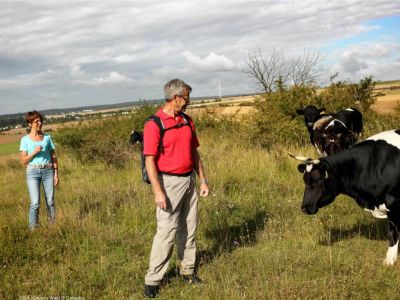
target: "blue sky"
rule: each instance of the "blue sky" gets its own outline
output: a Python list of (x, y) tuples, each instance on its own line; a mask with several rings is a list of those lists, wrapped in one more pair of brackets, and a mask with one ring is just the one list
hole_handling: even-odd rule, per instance
[(171, 78), (182, 78), (193, 87), (192, 96), (215, 96), (220, 81), (226, 95), (258, 92), (256, 84), (241, 71), (248, 54), (259, 49), (267, 58), (275, 50), (289, 59), (299, 57), (307, 50), (321, 53), (322, 82), (338, 71), (338, 80), (359, 81), (360, 73), (364, 76), (372, 75), (377, 80), (400, 80), (400, 1), (377, 0), (372, 3), (359, 0), (327, 1), (323, 0), (285, 1), (206, 0), (170, 1), (147, 0), (123, 1), (0, 1), (0, 114), (15, 113), (35, 109), (61, 108), (115, 103), (143, 99), (158, 99), (163, 97), (163, 85)]
[[(400, 60), (400, 51), (399, 47), (400, 43), (400, 15), (388, 16), (376, 19), (365, 21), (362, 25), (366, 30), (348, 37), (345, 37), (334, 40), (328, 45), (320, 49), (322, 54), (326, 55), (324, 62), (329, 68), (333, 69), (333, 65), (338, 64), (338, 59), (337, 54), (344, 53), (350, 49), (359, 49), (357, 55), (362, 56), (362, 52), (373, 49), (375, 47), (389, 47), (393, 50), (390, 55), (382, 56), (376, 55), (375, 60), (385, 60), (388, 64)], [(391, 72), (388, 74), (380, 74), (372, 71), (363, 73), (365, 76), (372, 75), (378, 80), (385, 80), (400, 79), (400, 72)], [(352, 81), (356, 80), (359, 78), (353, 74), (347, 74), (344, 77), (342, 73), (342, 78)], [(340, 71), (340, 66), (335, 67)], [(360, 50), (364, 47), (364, 51)]]

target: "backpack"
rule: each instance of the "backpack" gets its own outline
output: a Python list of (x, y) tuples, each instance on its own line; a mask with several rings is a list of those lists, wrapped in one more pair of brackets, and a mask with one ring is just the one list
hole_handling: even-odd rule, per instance
[[(155, 122), (155, 124), (159, 127), (160, 131), (160, 140), (158, 148), (158, 153), (164, 153), (163, 139), (165, 132), (168, 130), (176, 128), (180, 128), (184, 126), (190, 126), (193, 135), (193, 130), (192, 126), (188, 120), (188, 116), (182, 112), (180, 112), (181, 117), (183, 118), (184, 122), (175, 125), (167, 128), (164, 127), (164, 125), (159, 117), (155, 115), (151, 115), (145, 122), (146, 123), (151, 120)], [(145, 157), (143, 153), (144, 143), (144, 139), (142, 136), (142, 142), (140, 150), (141, 152), (141, 160), (142, 174), (142, 178), (145, 183), (150, 184), (150, 182), (146, 168), (145, 163)]]

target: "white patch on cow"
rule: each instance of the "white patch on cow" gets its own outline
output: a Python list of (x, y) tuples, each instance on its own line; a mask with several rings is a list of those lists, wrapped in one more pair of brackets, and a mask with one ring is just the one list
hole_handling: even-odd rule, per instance
[(373, 141), (383, 140), (392, 145), (400, 149), (400, 135), (395, 132), (395, 130), (389, 130), (391, 131), (382, 132), (366, 139), (367, 140), (375, 140)]
[(386, 205), (383, 203), (384, 204), (380, 204), (378, 209), (382, 211), (385, 211), (386, 212), (391, 210), (387, 209)]
[(327, 128), (331, 126), (334, 126), (335, 124), (336, 119), (332, 120), (326, 127)]
[(346, 111), (355, 111), (351, 108), (347, 108)]
[(347, 127), (342, 121), (337, 119), (333, 119), (328, 125), (326, 128), (330, 127), (331, 126), (335, 126), (335, 122), (341, 123), (346, 129)]
[(376, 218), (381, 219), (385, 219), (387, 218), (387, 214), (385, 210), (381, 210), (381, 209), (376, 208), (372, 211), (371, 211), (373, 216)]
[(307, 164), (306, 169), (307, 172), (311, 172), (311, 171), (313, 167), (313, 165), (311, 164)]
[(386, 219), (387, 217), (387, 211), (390, 211), (387, 208), (385, 204), (381, 204), (380, 206), (379, 204), (379, 208), (375, 207), (374, 210), (369, 210), (371, 209), (364, 208), (364, 210), (369, 212), (371, 213), (373, 217), (380, 219)]
[(393, 266), (395, 263), (397, 259), (398, 251), (398, 245), (399, 241), (397, 241), (397, 243), (393, 246), (388, 248), (388, 249), (385, 260), (384, 259), (384, 264), (388, 266)]

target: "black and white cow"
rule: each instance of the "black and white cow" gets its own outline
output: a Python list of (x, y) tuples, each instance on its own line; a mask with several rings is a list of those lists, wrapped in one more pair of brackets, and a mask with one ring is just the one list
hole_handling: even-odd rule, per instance
[(135, 130), (131, 132), (129, 140), (129, 143), (133, 145), (134, 144), (138, 144), (143, 142), (143, 133), (141, 132), (135, 131)]
[(304, 162), (298, 166), (298, 170), (304, 174), (305, 189), (301, 209), (305, 214), (314, 214), (321, 208), (333, 202), (338, 194), (344, 194), (353, 198), (359, 206), (372, 212), (375, 217), (388, 219), (390, 236), (389, 241), (389, 246), (384, 263), (388, 265), (393, 265), (397, 259), (400, 228), (400, 130), (393, 130), (377, 134), (348, 149), (336, 154), (316, 160), (307, 159), (296, 157)]
[(314, 145), (313, 131), (313, 127), (316, 122), (322, 117), (322, 112), (326, 109), (322, 108), (318, 108), (312, 105), (308, 105), (310, 106), (307, 106), (303, 109), (298, 109), (296, 110), (297, 114), (302, 115), (304, 116), (304, 120), (305, 124), (310, 136), (310, 140), (313, 145)]
[(331, 155), (342, 151), (349, 148), (356, 143), (359, 135), (351, 130), (349, 130), (345, 123), (334, 116), (324, 116), (314, 124), (313, 131), (314, 146), (319, 154), (325, 156)]
[(334, 154), (346, 149), (355, 144), (363, 128), (362, 114), (356, 108), (349, 108), (336, 113), (326, 114), (320, 114), (324, 109), (318, 109), (314, 106), (307, 106), (305, 109), (296, 110), (298, 114), (304, 115), (306, 126), (309, 133), (311, 143), (315, 146), (318, 153), (325, 156)]

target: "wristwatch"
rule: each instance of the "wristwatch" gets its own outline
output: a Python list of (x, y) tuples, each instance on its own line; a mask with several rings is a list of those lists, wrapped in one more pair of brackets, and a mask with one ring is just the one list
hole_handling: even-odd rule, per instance
[(202, 184), (208, 184), (208, 180), (206, 178), (202, 180), (201, 183)]

